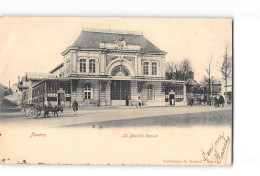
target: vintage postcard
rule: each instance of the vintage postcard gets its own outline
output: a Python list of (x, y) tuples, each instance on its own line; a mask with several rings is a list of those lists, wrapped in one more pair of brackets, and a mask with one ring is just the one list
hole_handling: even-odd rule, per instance
[(232, 19), (228, 18), (152, 18), (68, 17), (0, 17), (0, 160), (0, 164), (69, 164), (104, 165), (206, 165), (227, 166), (232, 164), (232, 124), (233, 120), (232, 111), (232, 74)]

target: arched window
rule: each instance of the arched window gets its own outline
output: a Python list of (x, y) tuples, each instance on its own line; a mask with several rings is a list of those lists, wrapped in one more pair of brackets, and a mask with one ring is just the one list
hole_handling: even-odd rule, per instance
[(89, 73), (95, 73), (95, 59), (90, 59), (89, 62)]
[(81, 74), (82, 72), (86, 72), (86, 59), (80, 59), (80, 70)]
[(152, 85), (148, 85), (150, 86), (147, 86), (147, 99), (150, 100), (154, 100), (155, 96), (154, 97), (155, 92), (154, 94), (154, 87)]
[(85, 84), (85, 86), (84, 95), (85, 99), (93, 99), (93, 89), (91, 85), (92, 84)]
[(157, 64), (158, 63), (154, 62), (152, 64), (152, 75), (157, 75)]
[(111, 72), (111, 76), (130, 76), (130, 74), (128, 73), (130, 73), (128, 69), (124, 66), (123, 65), (119, 65), (119, 66), (114, 67), (112, 71)]

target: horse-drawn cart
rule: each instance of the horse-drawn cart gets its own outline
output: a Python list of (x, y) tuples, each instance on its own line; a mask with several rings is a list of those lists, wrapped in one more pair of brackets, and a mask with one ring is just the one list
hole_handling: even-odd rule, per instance
[(41, 115), (41, 111), (45, 112), (44, 113), (44, 118), (45, 116), (49, 117), (49, 112), (53, 112), (54, 114), (54, 118), (56, 114), (58, 118), (58, 111), (63, 112), (63, 110), (62, 106), (53, 106), (55, 107), (47, 106), (42, 106), (38, 104), (26, 104), (24, 105), (23, 106), (23, 107), (25, 114), (27, 118), (32, 119), (39, 117)]
[(25, 114), (27, 118), (32, 119), (39, 117), (41, 113), (42, 109), (42, 107), (38, 104), (26, 104), (24, 105), (23, 106), (23, 107)]

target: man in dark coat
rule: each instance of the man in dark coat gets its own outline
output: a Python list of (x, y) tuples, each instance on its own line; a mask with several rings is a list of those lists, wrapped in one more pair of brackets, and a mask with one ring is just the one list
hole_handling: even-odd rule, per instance
[(214, 99), (214, 104), (216, 108), (218, 105), (218, 98), (216, 96)]
[(75, 100), (74, 99), (72, 106), (74, 113), (74, 115), (77, 115), (78, 105), (77, 101)]
[(191, 97), (190, 102), (190, 106), (194, 106), (193, 105), (194, 100), (193, 97)]
[(219, 104), (222, 104), (222, 107), (224, 107), (224, 97), (221, 95), (220, 94), (219, 100)]

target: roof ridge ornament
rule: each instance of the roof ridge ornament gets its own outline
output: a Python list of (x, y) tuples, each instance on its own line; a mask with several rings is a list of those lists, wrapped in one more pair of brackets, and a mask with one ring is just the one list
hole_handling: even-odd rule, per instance
[(123, 37), (121, 37), (114, 42), (117, 44), (118, 48), (120, 48), (122, 51), (122, 49), (126, 49), (126, 42), (125, 42)]

